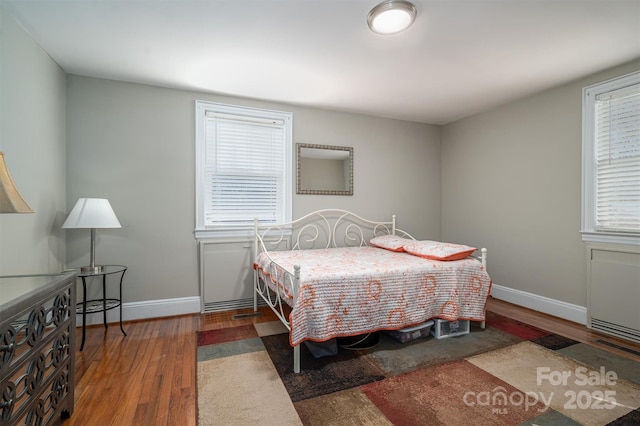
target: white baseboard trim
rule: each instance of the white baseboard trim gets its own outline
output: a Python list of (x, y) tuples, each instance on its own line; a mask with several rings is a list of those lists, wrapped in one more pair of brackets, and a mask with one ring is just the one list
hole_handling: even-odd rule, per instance
[[(492, 284), (491, 295), (495, 298), (584, 325), (587, 325), (587, 308), (508, 287)], [(127, 321), (200, 313), (201, 307), (200, 296), (154, 300), (124, 303), (122, 308), (123, 316), (123, 321)], [(97, 313), (87, 314), (87, 325), (102, 324), (102, 313)], [(119, 322), (119, 309), (107, 310), (107, 323)], [(76, 315), (76, 322), (77, 326), (82, 326), (82, 315)]]
[[(196, 313), (200, 313), (200, 296), (189, 297), (169, 299), (153, 300), (138, 302), (123, 303), (122, 310), (123, 321), (128, 321), (182, 315)], [(103, 324), (103, 313), (87, 314), (87, 325)], [(119, 322), (119, 307), (111, 310), (107, 311), (107, 323), (115, 323)], [(76, 315), (76, 326), (82, 326), (82, 315)]]
[(491, 296), (498, 299), (534, 310), (561, 318), (584, 325), (587, 325), (587, 308), (582, 306), (576, 305), (534, 294), (511, 288), (493, 284), (491, 291)]

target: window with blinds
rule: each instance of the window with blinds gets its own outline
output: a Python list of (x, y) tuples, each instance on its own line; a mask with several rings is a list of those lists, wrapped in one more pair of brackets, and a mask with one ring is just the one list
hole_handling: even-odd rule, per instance
[(587, 240), (591, 240), (640, 244), (640, 72), (585, 88), (583, 94), (584, 103), (583, 108), (583, 233)]
[(282, 223), (290, 220), (291, 202), (291, 113), (240, 107), (197, 101), (196, 106), (196, 174), (196, 237), (249, 235), (256, 217), (261, 223)]

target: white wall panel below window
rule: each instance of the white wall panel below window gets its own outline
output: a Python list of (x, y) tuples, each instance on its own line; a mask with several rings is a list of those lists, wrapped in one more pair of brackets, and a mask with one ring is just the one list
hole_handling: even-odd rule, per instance
[(202, 303), (202, 312), (210, 312), (249, 307), (253, 306), (253, 297), (252, 240), (206, 240), (199, 243), (200, 265), (200, 279)]
[(589, 291), (589, 325), (593, 329), (634, 341), (640, 342), (640, 250), (636, 247), (623, 248), (607, 245), (597, 246), (588, 246), (589, 269), (588, 273)]

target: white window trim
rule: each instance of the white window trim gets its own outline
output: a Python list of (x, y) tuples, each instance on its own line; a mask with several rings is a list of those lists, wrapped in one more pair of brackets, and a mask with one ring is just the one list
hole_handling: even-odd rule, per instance
[(583, 88), (582, 105), (582, 219), (581, 227), (582, 240), (586, 242), (594, 242), (633, 245), (640, 245), (640, 234), (632, 233), (624, 233), (596, 231), (595, 204), (595, 140), (594, 136), (595, 108), (595, 100), (598, 95), (631, 85), (640, 83), (640, 72), (635, 72), (623, 76), (588, 86)]
[(292, 113), (239, 106), (196, 100), (195, 105), (195, 158), (196, 162), (195, 167), (196, 178), (195, 187), (195, 226), (194, 235), (196, 239), (227, 238), (231, 237), (238, 238), (253, 238), (254, 234), (252, 226), (230, 226), (223, 228), (212, 228), (204, 225), (204, 184), (203, 180), (205, 167), (205, 146), (204, 142), (206, 127), (205, 117), (207, 112), (214, 112), (224, 114), (249, 116), (257, 118), (277, 118), (285, 121), (285, 168), (287, 178), (284, 183), (284, 195), (285, 215), (284, 222), (290, 222), (292, 215), (292, 119)]

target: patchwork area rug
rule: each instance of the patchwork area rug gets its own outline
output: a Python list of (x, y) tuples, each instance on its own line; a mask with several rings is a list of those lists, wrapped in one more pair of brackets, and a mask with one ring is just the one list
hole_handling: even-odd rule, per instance
[(383, 332), (377, 346), (367, 350), (340, 350), (336, 356), (314, 358), (305, 345), (301, 345), (301, 374), (293, 374), (293, 356), (284, 327), (278, 322), (268, 322), (199, 333), (197, 375), (199, 425), (459, 425), (640, 425), (640, 363), (488, 312), (486, 330), (473, 325), (468, 335), (438, 340), (430, 336), (402, 344)]

